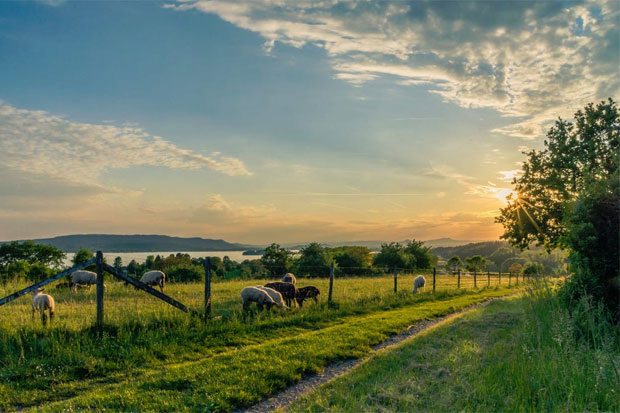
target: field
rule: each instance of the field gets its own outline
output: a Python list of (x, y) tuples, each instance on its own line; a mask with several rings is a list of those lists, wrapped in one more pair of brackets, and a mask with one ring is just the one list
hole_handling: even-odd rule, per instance
[[(495, 302), (443, 324), (374, 357), (349, 374), (335, 380), (292, 405), (288, 410), (310, 412), (330, 410), (352, 412), (375, 411), (620, 411), (620, 332), (615, 324), (599, 319), (595, 308), (587, 309), (582, 320), (569, 314), (551, 293), (542, 289), (526, 295)], [(585, 327), (586, 336), (580, 333), (580, 324)]]
[[(245, 314), (241, 311), (239, 292), (243, 286), (265, 283), (255, 280), (213, 283), (213, 314), (217, 317), (205, 326), (199, 318), (189, 316), (152, 297), (116, 282), (107, 281), (104, 333), (100, 336), (92, 327), (95, 316), (94, 289), (73, 294), (47, 286), (57, 301), (57, 318), (51, 326), (43, 328), (39, 320), (31, 321), (28, 295), (0, 308), (0, 410), (31, 408), (50, 410), (101, 408), (121, 410), (163, 409), (170, 410), (226, 410), (253, 404), (265, 396), (296, 382), (304, 375), (318, 372), (327, 364), (340, 360), (360, 357), (368, 353), (370, 346), (384, 340), (388, 335), (401, 331), (417, 320), (446, 314), (488, 298), (510, 294), (518, 290), (502, 279), (504, 285), (456, 290), (454, 276), (438, 277), (436, 294), (431, 294), (430, 284), (422, 294), (410, 294), (413, 275), (399, 276), (400, 293), (394, 295), (392, 277), (337, 279), (334, 285), (334, 304), (326, 305), (327, 280), (299, 280), (299, 286), (316, 285), (323, 291), (320, 304), (309, 303), (300, 310)], [(165, 292), (197, 311), (202, 307), (203, 288), (202, 284), (169, 284)], [(18, 285), (0, 286), (1, 297), (16, 290)], [(486, 286), (486, 276), (479, 280), (479, 287)]]

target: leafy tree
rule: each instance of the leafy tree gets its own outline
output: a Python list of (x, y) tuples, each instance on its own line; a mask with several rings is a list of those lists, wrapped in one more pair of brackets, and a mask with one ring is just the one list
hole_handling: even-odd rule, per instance
[(94, 253), (89, 250), (84, 248), (80, 248), (75, 254), (73, 258), (72, 257), (72, 262), (74, 266), (77, 265), (84, 263), (93, 258), (94, 258)]
[(512, 263), (508, 269), (509, 272), (513, 274), (519, 274), (522, 272), (523, 268), (523, 266), (519, 263)]
[(128, 265), (127, 268), (127, 273), (135, 276), (139, 274), (140, 270), (139, 265), (136, 261), (132, 259)]
[(535, 276), (542, 275), (544, 269), (543, 268), (541, 264), (537, 263), (528, 263), (523, 269), (523, 274), (527, 276)]
[(407, 242), (407, 243), (404, 247), (404, 252), (414, 258), (409, 260), (409, 264), (412, 270), (414, 265), (416, 269), (428, 269), (435, 265), (437, 260), (431, 253), (431, 247), (425, 247), (423, 241), (417, 241), (413, 238), (412, 240)]
[(483, 257), (479, 255), (474, 255), (476, 256), (468, 257), (466, 259), (466, 269), (469, 271), (475, 272), (479, 272), (483, 271), (486, 267), (487, 263), (487, 260)]
[(325, 277), (329, 276), (332, 259), (328, 248), (324, 247), (318, 243), (314, 242), (301, 249), (300, 254), (301, 256), (296, 260), (295, 265), (296, 273), (301, 276), (320, 277)]
[(563, 295), (570, 302), (577, 300), (584, 293), (604, 302), (619, 318), (619, 240), (620, 226), (619, 219), (620, 191), (619, 184), (620, 118), (617, 105), (610, 99), (597, 105), (590, 104), (576, 113), (574, 123), (559, 119), (547, 134), (543, 151), (533, 150), (527, 153), (528, 158), (523, 165), (523, 174), (513, 181), (517, 196), (508, 197), (508, 205), (501, 209), (501, 215), (495, 219), (504, 226), (503, 238), (523, 250), (533, 243), (544, 246), (549, 250), (558, 247), (569, 249), (569, 257), (575, 273), (564, 286)]
[(528, 262), (528, 259), (524, 257), (519, 256), (506, 259), (501, 265), (501, 271), (506, 271), (506, 270), (510, 272), (510, 267), (515, 263), (520, 265), (523, 266)]
[(279, 246), (279, 244), (273, 243), (266, 248), (261, 258), (262, 263), (266, 267), (270, 274), (276, 276), (284, 274), (290, 269), (292, 262), (289, 251)]
[(0, 272), (9, 265), (18, 261), (24, 261), (30, 264), (39, 263), (52, 269), (58, 269), (62, 266), (65, 255), (62, 251), (52, 246), (40, 244), (36, 244), (31, 241), (26, 241), (21, 243), (16, 241), (0, 245)]
[[(385, 243), (381, 245), (381, 251), (374, 256), (373, 265), (384, 268), (387, 271), (391, 271), (394, 267), (401, 268), (410, 268), (412, 257), (405, 253), (403, 247), (398, 243), (390, 242), (392, 243)], [(415, 260), (412, 264), (415, 265)]]
[(144, 265), (145, 269), (150, 270), (154, 268), (155, 261), (155, 257), (153, 255), (149, 255), (148, 257), (147, 255)]
[(459, 257), (455, 255), (448, 260), (446, 266), (449, 271), (456, 272), (464, 266), (462, 261)]
[(365, 275), (373, 273), (372, 266), (372, 256), (369, 248), (360, 246), (345, 246), (332, 249), (332, 253), (340, 271), (348, 275)]
[(117, 271), (121, 271), (122, 269), (122, 258), (119, 256), (117, 256), (114, 260), (113, 265), (114, 267)]

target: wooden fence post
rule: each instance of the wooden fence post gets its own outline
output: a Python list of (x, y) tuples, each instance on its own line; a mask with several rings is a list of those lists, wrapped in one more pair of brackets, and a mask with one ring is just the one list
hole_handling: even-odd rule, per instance
[(394, 293), (397, 293), (397, 274), (398, 270), (396, 266), (395, 265), (393, 270), (394, 284)]
[(518, 287), (519, 283), (519, 275), (520, 274), (516, 273), (516, 284)]
[(460, 269), (458, 269), (457, 276), (458, 277), (457, 280), (457, 288), (461, 289), (460, 288), (461, 273)]
[(490, 272), (489, 270), (487, 275), (488, 281), (488, 285), (486, 286), (490, 287)]
[(433, 267), (433, 294), (435, 294), (436, 288), (436, 267)]
[(103, 260), (103, 256), (102, 251), (97, 251), (96, 254), (97, 278), (96, 287), (96, 302), (97, 306), (96, 313), (96, 324), (99, 330), (101, 330), (103, 326), (104, 318), (103, 299), (104, 301), (104, 281)]
[(332, 300), (333, 287), (334, 273), (334, 264), (332, 261), (330, 268), (329, 290), (328, 295), (328, 302), (329, 304)]
[(511, 280), (512, 272), (509, 272), (509, 285), (508, 285), (510, 288), (511, 284)]
[(477, 274), (475, 270), (474, 271), (474, 288), (477, 288)]
[(204, 315), (205, 323), (211, 314), (211, 264), (210, 257), (207, 257), (204, 262), (205, 272), (205, 276), (204, 299)]
[(498, 273), (498, 285), (501, 286), (501, 269)]

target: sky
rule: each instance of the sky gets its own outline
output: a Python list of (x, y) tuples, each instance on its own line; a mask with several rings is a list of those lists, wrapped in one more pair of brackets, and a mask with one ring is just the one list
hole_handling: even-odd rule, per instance
[(617, 100), (620, 87), (619, 1), (507, 1), (353, 2), (327, 1), (173, 1), (116, 2), (51, 0), (47, 1), (0, 1), (0, 240), (37, 238), (77, 233), (154, 234), (201, 237), (256, 244), (318, 241), (431, 239), (443, 237), (465, 240), (496, 240), (503, 229), (493, 222), (529, 149), (542, 149), (546, 131), (558, 117), (568, 119), (584, 105), (611, 97)]

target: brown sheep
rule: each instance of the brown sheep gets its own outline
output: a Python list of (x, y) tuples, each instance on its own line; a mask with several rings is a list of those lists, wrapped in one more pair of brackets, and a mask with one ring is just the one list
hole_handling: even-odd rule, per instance
[(302, 307), (304, 300), (311, 298), (318, 304), (318, 298), (317, 298), (320, 293), (319, 289), (313, 286), (303, 287), (298, 289), (296, 296), (296, 300), (299, 306)]
[(273, 282), (271, 283), (265, 284), (265, 287), (274, 289), (280, 293), (284, 299), (288, 307), (291, 307), (296, 298), (297, 292), (297, 288), (292, 283), (282, 282)]

